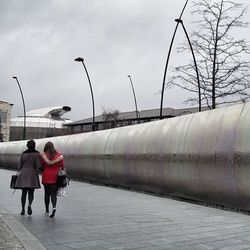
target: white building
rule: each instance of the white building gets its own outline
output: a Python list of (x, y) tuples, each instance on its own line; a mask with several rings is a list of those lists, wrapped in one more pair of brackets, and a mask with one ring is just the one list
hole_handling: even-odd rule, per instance
[(0, 101), (0, 142), (1, 142), (9, 141), (10, 131), (10, 125), (11, 109), (13, 105), (9, 103), (4, 101)]
[[(66, 129), (63, 125), (73, 121), (62, 117), (65, 113), (70, 111), (72, 109), (68, 106), (56, 106), (52, 107), (42, 108), (26, 112), (26, 134), (25, 139), (29, 139), (42, 138), (62, 135), (66, 134)], [(15, 118), (11, 119), (11, 125), (10, 140), (19, 140), (23, 139), (24, 117), (22, 116)]]

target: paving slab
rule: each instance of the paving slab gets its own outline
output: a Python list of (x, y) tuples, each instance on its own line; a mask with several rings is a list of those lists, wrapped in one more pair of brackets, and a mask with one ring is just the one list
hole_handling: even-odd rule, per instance
[(44, 215), (43, 189), (36, 190), (32, 216), (20, 216), (20, 201), (21, 191), (17, 190), (14, 194), (9, 188), (10, 175), (14, 172), (0, 169), (0, 181), (1, 185), (0, 198), (0, 219), (5, 217), (5, 223), (12, 232), (15, 239), (23, 248), (32, 247), (36, 244), (42, 249), (59, 250), (69, 249), (98, 250), (114, 250), (137, 249), (144, 250), (181, 249), (222, 249), (226, 250), (237, 249), (250, 249), (250, 219), (249, 215), (214, 208), (153, 195), (87, 183), (71, 181), (68, 187), (66, 198), (58, 197), (58, 204), (55, 218), (50, 218)]
[(15, 235), (11, 230), (8, 225), (9, 224), (5, 222), (2, 215), (0, 215), (0, 249), (10, 250), (14, 249), (18, 250), (22, 250), (25, 249), (21, 242)]

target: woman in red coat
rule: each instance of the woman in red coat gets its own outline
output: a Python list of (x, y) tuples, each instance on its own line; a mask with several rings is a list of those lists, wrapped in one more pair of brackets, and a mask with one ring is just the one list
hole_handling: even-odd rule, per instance
[(57, 177), (59, 169), (64, 169), (64, 161), (63, 156), (56, 151), (53, 143), (48, 141), (45, 145), (44, 149), (44, 153), (41, 154), (41, 164), (43, 165), (42, 184), (44, 185), (45, 197), (44, 195), (45, 209), (46, 210), (45, 214), (49, 214), (49, 207), (50, 201), (51, 199), (52, 207), (52, 211), (49, 217), (53, 217), (55, 216), (57, 200)]

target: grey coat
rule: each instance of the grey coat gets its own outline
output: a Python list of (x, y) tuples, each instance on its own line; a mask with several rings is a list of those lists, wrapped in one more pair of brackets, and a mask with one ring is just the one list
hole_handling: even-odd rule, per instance
[(29, 152), (27, 149), (26, 151), (22, 153), (19, 164), (18, 169), (20, 171), (16, 182), (16, 188), (32, 188), (36, 189), (41, 188), (40, 183), (40, 181), (38, 175), (38, 169), (40, 166), (40, 153), (37, 151), (33, 152)]

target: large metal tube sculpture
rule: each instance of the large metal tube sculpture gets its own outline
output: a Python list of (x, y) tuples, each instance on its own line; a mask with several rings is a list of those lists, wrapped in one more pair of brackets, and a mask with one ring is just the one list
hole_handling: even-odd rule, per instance
[[(250, 112), (250, 102), (198, 113), (136, 125), (95, 132), (36, 140), (38, 150), (42, 150), (45, 143), (49, 140), (53, 141), (57, 149), (65, 155), (65, 163), (69, 173), (73, 178), (126, 187), (204, 202), (216, 204), (237, 209), (250, 210)], [(16, 168), (20, 153), (25, 149), (26, 141), (16, 142), (0, 143), (0, 167), (11, 169)]]

